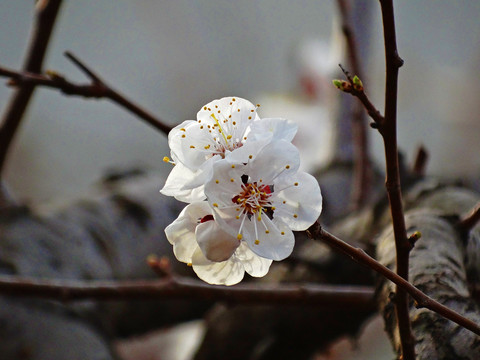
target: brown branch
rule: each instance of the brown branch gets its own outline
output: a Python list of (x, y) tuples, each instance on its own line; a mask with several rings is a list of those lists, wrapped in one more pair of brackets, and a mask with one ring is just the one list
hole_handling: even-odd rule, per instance
[(11, 80), (9, 85), (16, 86), (24, 86), (28, 84), (47, 87), (60, 90), (64, 95), (70, 95), (81, 96), (87, 98), (108, 98), (137, 116), (156, 129), (161, 131), (166, 134), (171, 130), (171, 126), (167, 125), (159, 119), (155, 117), (131, 101), (108, 85), (97, 75), (70, 52), (64, 54), (81, 69), (92, 81), (90, 84), (76, 84), (69, 81), (64, 77), (56, 73), (50, 71), (48, 75), (29, 73), (31, 72), (18, 72), (4, 67), (0, 67), (0, 76), (9, 77)]
[[(54, 24), (62, 1), (60, 0), (41, 0), (36, 2), (36, 14), (29, 46), (23, 68), (25, 72), (39, 73), (41, 69)], [(0, 179), (3, 172), (8, 152), (12, 141), (20, 124), (24, 113), (35, 88), (35, 84), (26, 84), (17, 89), (13, 94), (8, 103), (2, 118), (2, 122), (0, 130)]]
[(473, 209), (466, 215), (460, 219), (456, 225), (457, 229), (459, 229), (461, 232), (466, 233), (470, 231), (473, 227), (475, 227), (480, 220), (480, 203), (477, 203)]
[[(396, 121), (397, 113), (398, 71), (403, 64), (403, 60), (398, 55), (397, 49), (395, 24), (393, 4), (393, 0), (380, 0), (384, 33), (386, 68), (386, 75), (384, 124), (379, 129), (384, 141), (386, 164), (386, 188), (389, 201), (394, 233), (396, 253), (396, 271), (398, 275), (408, 281), (409, 261), (409, 255), (412, 245), (408, 240), (406, 230), (402, 199), (399, 170)], [(395, 300), (395, 307), (402, 347), (402, 354), (403, 360), (415, 360), (414, 342), (409, 315), (408, 294), (397, 284)]]
[(177, 298), (213, 301), (224, 301), (234, 303), (277, 304), (308, 305), (361, 310), (374, 309), (374, 289), (366, 286), (345, 286), (306, 284), (281, 284), (277, 285), (263, 284), (240, 284), (230, 287), (209, 285), (200, 281), (184, 277), (168, 276), (162, 279), (150, 280), (110, 281), (43, 280), (13, 276), (0, 276), (0, 294), (5, 295), (45, 298), (66, 302), (87, 299), (106, 300), (133, 300), (168, 299)]
[[(372, 178), (370, 161), (368, 151), (368, 138), (366, 129), (363, 109), (359, 103), (355, 103), (352, 117), (354, 156), (354, 164), (353, 183), (352, 200), (355, 210), (366, 204), (368, 197)], [(362, 77), (362, 73), (358, 56), (357, 45), (353, 29), (351, 25), (350, 10), (346, 0), (337, 0), (337, 4), (341, 15), (341, 27), (346, 40), (349, 63), (355, 75)]]
[(314, 240), (320, 240), (333, 248), (338, 250), (344, 253), (359, 263), (370, 268), (386, 278), (396, 284), (398, 288), (411, 295), (416, 302), (416, 308), (425, 308), (435, 312), (444, 317), (480, 336), (480, 326), (474, 322), (466, 318), (431, 298), (406, 280), (380, 263), (370, 256), (362, 249), (354, 247), (324, 230), (318, 222), (317, 222), (307, 230), (307, 235)]

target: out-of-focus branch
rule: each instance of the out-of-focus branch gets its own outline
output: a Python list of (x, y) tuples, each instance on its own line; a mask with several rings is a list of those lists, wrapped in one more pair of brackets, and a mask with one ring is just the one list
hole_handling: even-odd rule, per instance
[[(39, 73), (41, 70), (46, 51), (57, 15), (62, 1), (60, 0), (39, 0), (36, 4), (36, 14), (29, 46), (23, 67), (23, 71), (34, 73)], [(0, 131), (0, 179), (3, 172), (9, 148), (16, 132), (35, 88), (35, 84), (25, 84), (17, 89), (12, 96), (3, 115)]]
[(105, 83), (102, 79), (70, 52), (64, 54), (89, 77), (93, 81), (89, 84), (76, 84), (69, 81), (63, 76), (51, 71), (46, 75), (27, 72), (19, 72), (2, 67), (0, 67), (0, 76), (8, 77), (12, 80), (8, 83), (12, 86), (22, 86), (29, 84), (47, 87), (60, 90), (63, 94), (70, 95), (81, 96), (87, 98), (108, 98), (140, 118), (156, 129), (161, 131), (166, 135), (171, 129), (171, 127), (143, 109)]
[[(355, 210), (365, 204), (369, 194), (372, 176), (371, 171), (371, 165), (368, 152), (368, 138), (366, 130), (364, 112), (361, 105), (356, 101), (352, 114), (354, 157), (354, 167), (353, 184), (352, 199)], [(346, 0), (337, 0), (338, 7), (341, 17), (341, 27), (346, 40), (348, 60), (353, 72), (358, 76), (362, 78), (362, 73), (358, 55), (357, 44), (352, 26), (351, 27), (350, 7)]]
[(0, 294), (7, 295), (46, 298), (65, 302), (85, 299), (108, 300), (120, 300), (133, 299), (140, 300), (177, 298), (201, 300), (224, 301), (232, 303), (281, 304), (307, 305), (362, 310), (375, 308), (374, 288), (363, 286), (343, 286), (308, 284), (240, 284), (230, 287), (209, 285), (200, 281), (184, 277), (170, 276), (156, 280), (102, 281), (43, 280), (13, 276), (1, 276), (0, 281)]
[(420, 146), (417, 150), (417, 152), (412, 170), (412, 172), (415, 176), (419, 177), (423, 177), (425, 175), (426, 167), (428, 159), (428, 153), (424, 146)]
[(314, 240), (319, 240), (344, 253), (359, 263), (370, 268), (394, 283), (406, 293), (410, 294), (416, 302), (416, 307), (429, 309), (469, 330), (480, 336), (480, 326), (472, 321), (434, 300), (403, 278), (380, 263), (370, 256), (363, 250), (352, 246), (323, 229), (320, 224), (317, 222), (307, 230), (307, 235)]
[(471, 230), (480, 220), (480, 203), (478, 203), (469, 213), (459, 220), (457, 224), (456, 225), (459, 230), (465, 233)]

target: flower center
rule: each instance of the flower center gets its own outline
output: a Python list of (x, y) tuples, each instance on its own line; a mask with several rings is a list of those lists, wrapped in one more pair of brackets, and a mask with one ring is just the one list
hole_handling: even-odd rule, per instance
[(273, 211), (270, 199), (273, 190), (273, 186), (267, 185), (258, 185), (257, 182), (251, 183), (244, 181), (245, 177), (244, 175), (241, 180), (245, 182), (242, 185), (242, 191), (237, 195), (232, 198), (232, 202), (239, 205), (238, 211), (241, 211), (242, 214), (246, 214), (249, 218), (253, 215), (258, 213), (260, 217), (263, 210), (269, 217), (273, 217)]

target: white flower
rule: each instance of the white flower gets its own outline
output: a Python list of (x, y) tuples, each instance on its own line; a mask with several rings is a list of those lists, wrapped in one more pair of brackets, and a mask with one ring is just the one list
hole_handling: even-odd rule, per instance
[(164, 195), (175, 196), (178, 200), (188, 202), (204, 200), (203, 185), (210, 175), (213, 163), (226, 157), (234, 156), (233, 161), (246, 161), (243, 157), (257, 151), (274, 138), (292, 141), (298, 127), (291, 121), (284, 119), (260, 119), (256, 111), (258, 107), (243, 98), (228, 97), (212, 101), (201, 109), (197, 114), (197, 120), (187, 120), (170, 131), (168, 138), (172, 158), (176, 165), (170, 174), (164, 187), (161, 191)]
[(252, 251), (262, 257), (274, 260), (281, 260), (289, 256), (293, 249), (294, 241), (292, 230), (298, 231), (305, 230), (315, 222), (320, 214), (322, 207), (322, 199), (319, 186), (314, 177), (304, 172), (298, 172), (299, 162), (299, 154), (295, 146), (284, 140), (268, 142), (257, 154), (250, 154), (246, 162), (233, 163), (227, 159), (213, 163), (213, 175), (205, 185), (205, 192), (209, 204), (213, 207), (217, 221), (221, 228), (238, 239), (246, 242)]
[(222, 230), (215, 221), (211, 210), (207, 202), (196, 202), (186, 206), (176, 220), (165, 229), (167, 239), (173, 246), (174, 254), (179, 261), (189, 264), (201, 279), (211, 284), (226, 285), (234, 285), (243, 279), (245, 271), (255, 277), (261, 277), (267, 274), (272, 261), (262, 258), (251, 251), (246, 244)]

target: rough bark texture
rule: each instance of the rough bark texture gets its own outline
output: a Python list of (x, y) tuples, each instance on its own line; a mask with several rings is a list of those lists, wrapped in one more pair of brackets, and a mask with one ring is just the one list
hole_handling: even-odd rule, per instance
[[(478, 194), (461, 188), (428, 186), (424, 187), (418, 186), (410, 194), (410, 209), (406, 214), (407, 230), (409, 234), (419, 230), (422, 234), (411, 253), (410, 260), (410, 281), (427, 295), (475, 322), (480, 324), (480, 309), (477, 302), (471, 297), (468, 279), (479, 275), (477, 265), (479, 241), (479, 227), (474, 228), (469, 234), (461, 234), (454, 225), (459, 216), (466, 214), (480, 199)], [(411, 301), (410, 316), (415, 342), (415, 350), (418, 359), (480, 359), (480, 338), (471, 332), (427, 309), (421, 308), (417, 309)], [(391, 337), (392, 343), (398, 354), (400, 345), (393, 308), (394, 288), (393, 283), (380, 279), (379, 292), (380, 309), (384, 316), (387, 331)], [(393, 270), (395, 262), (394, 239), (389, 225), (379, 237), (377, 251), (378, 259)]]

